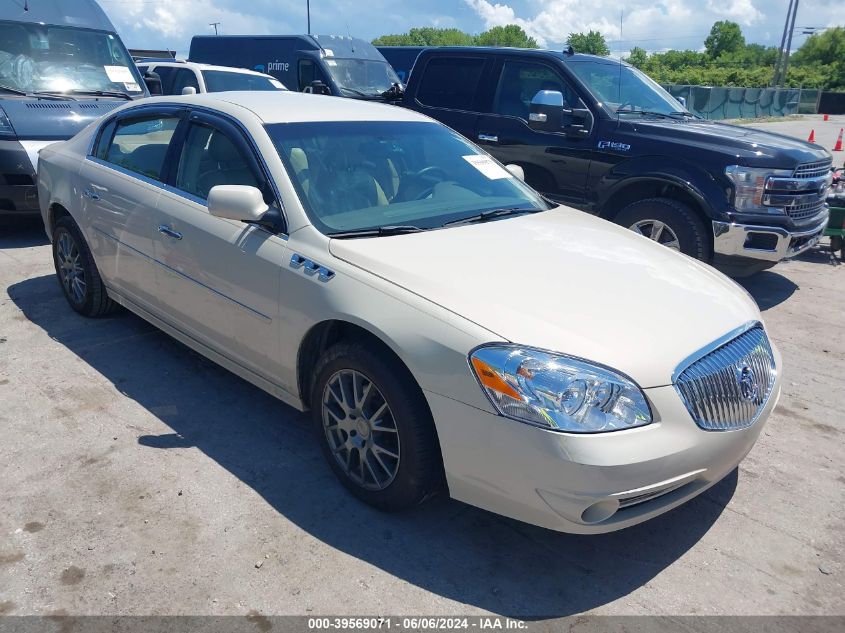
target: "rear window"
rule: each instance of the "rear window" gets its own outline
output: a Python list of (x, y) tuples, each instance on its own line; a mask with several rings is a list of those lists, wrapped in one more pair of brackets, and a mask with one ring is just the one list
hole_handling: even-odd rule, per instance
[(206, 84), (207, 92), (239, 91), (243, 90), (250, 91), (263, 91), (284, 90), (284, 86), (277, 80), (259, 75), (255, 75), (244, 73), (210, 70), (203, 70), (202, 74)]
[(456, 57), (450, 58), (441, 57), (430, 60), (421, 76), (417, 97), (420, 103), (427, 106), (465, 110), (473, 110), (474, 101), (484, 68), (485, 60), (480, 58), (468, 58)]

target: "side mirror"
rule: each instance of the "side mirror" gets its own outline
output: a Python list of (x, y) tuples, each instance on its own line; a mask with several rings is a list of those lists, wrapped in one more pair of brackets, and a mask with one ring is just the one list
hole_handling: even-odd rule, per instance
[(685, 97), (680, 96), (675, 98), (684, 108), (686, 108), (687, 104), (686, 99)]
[(575, 138), (588, 138), (593, 128), (593, 114), (588, 108), (574, 108), (570, 110), (564, 110), (563, 123), (563, 131), (568, 137)]
[(210, 214), (217, 217), (246, 222), (254, 222), (260, 220), (270, 207), (265, 203), (262, 192), (257, 187), (242, 185), (218, 185), (211, 188), (207, 201)]
[(197, 89), (191, 86), (187, 86), (182, 89), (181, 94), (184, 95), (193, 95), (197, 93)]
[(319, 80), (314, 80), (305, 88), (304, 92), (309, 93), (325, 95), (331, 95), (331, 91), (329, 87), (323, 81)]
[(564, 101), (563, 95), (560, 91), (542, 90), (535, 94), (530, 105), (529, 122), (529, 126), (533, 129), (541, 131), (561, 132)]
[(524, 169), (520, 165), (514, 164), (508, 164), (505, 166), (507, 170), (515, 177), (524, 182), (525, 178)]
[(162, 83), (160, 76), (156, 73), (151, 71), (146, 71), (143, 76), (144, 81), (150, 94), (154, 96), (163, 94)]

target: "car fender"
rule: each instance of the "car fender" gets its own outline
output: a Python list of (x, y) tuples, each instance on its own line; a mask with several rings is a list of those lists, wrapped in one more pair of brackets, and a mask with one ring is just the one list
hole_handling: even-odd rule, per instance
[(712, 173), (686, 160), (678, 160), (663, 156), (630, 157), (615, 165), (603, 175), (597, 186), (600, 196), (596, 204), (602, 215), (612, 201), (627, 188), (633, 185), (651, 182), (677, 186), (685, 191), (696, 201), (703, 212), (709, 219), (719, 219), (727, 216), (728, 206), (728, 198), (724, 186), (717, 182)]

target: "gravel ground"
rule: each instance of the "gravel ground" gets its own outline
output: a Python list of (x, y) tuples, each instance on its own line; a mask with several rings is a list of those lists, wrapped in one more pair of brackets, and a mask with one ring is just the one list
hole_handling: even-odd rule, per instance
[(127, 312), (102, 320), (86, 320), (69, 310), (51, 271), (49, 248), (38, 224), (0, 226), (0, 614), (299, 614), (498, 614), (528, 618), (579, 614), (845, 614), (843, 578), (845, 507), (845, 413), (845, 267), (834, 264), (825, 246), (742, 282), (762, 307), (767, 326), (784, 356), (785, 392), (756, 446), (734, 474), (699, 498), (655, 520), (615, 534), (589, 537), (559, 534), (511, 521), (441, 497), (399, 516), (381, 514), (353, 500), (335, 480), (324, 463), (303, 416), (194, 353)]

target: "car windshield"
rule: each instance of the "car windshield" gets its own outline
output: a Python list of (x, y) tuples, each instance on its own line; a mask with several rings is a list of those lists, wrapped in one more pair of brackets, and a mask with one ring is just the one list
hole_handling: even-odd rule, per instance
[(0, 21), (0, 86), (27, 92), (121, 92), (139, 96), (144, 92), (138, 71), (118, 37), (112, 33), (78, 28)]
[(207, 92), (242, 91), (264, 91), (283, 90), (286, 88), (278, 80), (260, 75), (255, 75), (243, 73), (213, 70), (202, 70), (202, 74), (205, 81)]
[(668, 115), (687, 112), (685, 108), (657, 83), (636, 68), (608, 60), (577, 60), (566, 63), (605, 108), (613, 114), (621, 113), (649, 112)]
[(347, 96), (354, 94), (369, 96), (379, 96), (386, 91), (395, 83), (401, 83), (392, 67), (385, 62), (376, 60), (344, 58), (326, 58), (325, 63), (334, 80)]
[(542, 198), (478, 148), (453, 131), (437, 123), (382, 121), (378, 122), (335, 122), (272, 124), (265, 126), (281, 157), (312, 223), (325, 234), (386, 227), (434, 228), (492, 211), (537, 211), (549, 208)]

